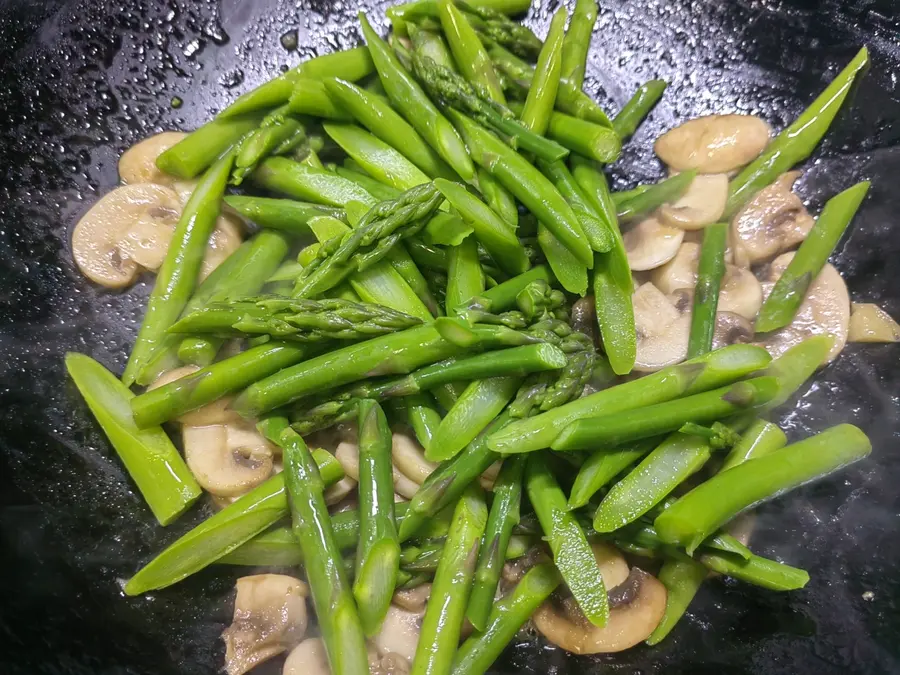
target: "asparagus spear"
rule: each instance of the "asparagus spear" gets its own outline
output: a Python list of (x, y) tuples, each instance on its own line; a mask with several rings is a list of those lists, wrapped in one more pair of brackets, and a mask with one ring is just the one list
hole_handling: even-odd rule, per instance
[(598, 12), (596, 0), (576, 0), (575, 6), (567, 33), (562, 48), (562, 63), (561, 76), (572, 82), (574, 86), (581, 88), (585, 76), (587, 55), (590, 47), (591, 39)]
[(156, 161), (157, 167), (164, 172), (183, 180), (188, 180), (196, 177), (213, 165), (227, 150), (235, 145), (246, 135), (257, 129), (262, 119), (257, 114), (229, 119), (215, 119), (191, 133), (179, 142), (159, 155)]
[(281, 157), (270, 157), (262, 162), (252, 175), (253, 181), (261, 187), (284, 194), (295, 199), (310, 201), (336, 207), (342, 207), (350, 202), (355, 201), (372, 206), (376, 201), (367, 191), (349, 180), (332, 172), (297, 162)]
[(510, 593), (492, 606), (484, 630), (474, 634), (467, 639), (460, 648), (454, 662), (453, 675), (480, 675), (487, 672), (491, 665), (508, 646), (518, 631), (539, 607), (561, 583), (560, 574), (552, 564), (544, 563), (530, 569)]
[(515, 199), (510, 192), (495, 179), (484, 169), (478, 166), (477, 173), (478, 188), (482, 195), (486, 204), (499, 216), (514, 229), (518, 226), (519, 213)]
[(759, 332), (770, 332), (790, 323), (803, 301), (809, 286), (824, 266), (855, 214), (868, 191), (870, 183), (866, 181), (857, 184), (832, 198), (827, 202), (815, 224), (764, 302), (756, 320), (755, 329)]
[(694, 489), (657, 517), (654, 524), (661, 539), (668, 543), (686, 546), (689, 554), (711, 533), (730, 520), (744, 509), (815, 479), (826, 475), (869, 454), (872, 446), (865, 434), (853, 425), (843, 424), (831, 428), (817, 435), (743, 463), (717, 475)]
[(640, 86), (631, 98), (614, 118), (612, 122), (613, 129), (623, 141), (633, 135), (637, 128), (655, 106), (663, 94), (667, 86), (665, 80), (649, 80)]
[(359, 461), (360, 537), (357, 551), (355, 580), (353, 586), (353, 594), (357, 602), (364, 632), (369, 638), (379, 631), (393, 594), (399, 569), (400, 547), (394, 520), (394, 495), (391, 458), (392, 436), (386, 417), (377, 402), (365, 398), (359, 402)]
[(190, 299), (196, 285), (200, 267), (209, 237), (214, 229), (220, 210), (220, 203), (233, 162), (233, 155), (229, 153), (211, 167), (198, 184), (185, 207), (173, 234), (165, 259), (157, 274), (156, 280), (139, 333), (122, 377), (123, 382), (128, 386), (134, 383), (165, 337), (165, 331), (175, 322)]
[(440, 32), (428, 30), (420, 26), (412, 26), (409, 31), (413, 49), (430, 58), (440, 65), (450, 69), (454, 72), (458, 72), (454, 58), (447, 43)]
[(605, 626), (609, 617), (609, 610), (607, 593), (593, 553), (582, 529), (576, 518), (568, 509), (565, 496), (551, 472), (542, 453), (533, 453), (528, 460), (525, 475), (525, 483), (529, 498), (539, 520), (551, 550), (556, 566), (588, 621), (599, 627)]
[(452, 522), (432, 586), (431, 594), (422, 623), (418, 644), (411, 670), (412, 675), (436, 675), (450, 672), (457, 647), (473, 578), (480, 540), (483, 534), (487, 518), (487, 510), (480, 488), (472, 487), (464, 494), (455, 508)]
[(133, 421), (129, 404), (135, 395), (111, 373), (96, 361), (82, 354), (68, 353), (65, 360), (67, 370), (131, 476), (160, 525), (168, 525), (176, 519), (196, 501), (202, 491), (184, 461), (163, 430), (157, 426), (139, 429)]
[(633, 465), (659, 445), (659, 438), (649, 438), (611, 450), (594, 452), (588, 458), (579, 470), (570, 492), (569, 503), (569, 509), (576, 509), (585, 506), (594, 495), (614, 478)]
[(264, 228), (280, 230), (297, 235), (308, 234), (308, 223), (311, 218), (319, 216), (329, 216), (341, 219), (345, 216), (342, 209), (286, 199), (277, 199), (238, 195), (228, 195), (224, 199), (227, 205), (234, 209), (244, 217)]
[(475, 571), (474, 584), (466, 612), (467, 618), (478, 631), (483, 632), (487, 626), (508, 548), (513, 529), (519, 520), (523, 476), (527, 457), (519, 456), (506, 459), (493, 486), (493, 501), (490, 509), (483, 542), (481, 546)]
[(468, 181), (474, 177), (474, 167), (462, 141), (453, 126), (441, 114), (384, 41), (377, 35), (364, 14), (360, 13), (359, 18), (363, 33), (381, 82), (390, 100), (402, 115), (431, 146), (459, 175), (463, 180)]
[(552, 443), (551, 447), (556, 450), (580, 450), (605, 446), (609, 447), (679, 429), (685, 422), (708, 423), (759, 406), (774, 398), (778, 390), (778, 380), (773, 377), (758, 377), (753, 379), (739, 382), (717, 389), (675, 400), (617, 414), (579, 420), (567, 427)]
[(717, 553), (709, 552), (699, 556), (700, 563), (709, 570), (774, 591), (790, 591), (802, 588), (809, 582), (809, 574), (804, 570), (800, 569), (755, 555), (746, 560), (738, 556), (725, 553)]
[[(633, 220), (653, 211), (664, 204), (676, 201), (684, 194), (696, 176), (696, 171), (690, 170), (679, 173), (656, 184), (639, 186), (633, 196), (626, 199), (620, 197), (623, 193), (617, 193), (613, 195), (619, 220), (624, 221)], [(619, 196), (619, 200), (614, 199)]]
[[(555, 142), (575, 153), (598, 162), (611, 163), (618, 159), (621, 151), (621, 141), (613, 129), (607, 126), (558, 111), (552, 111), (549, 116), (548, 125), (546, 135)], [(511, 106), (514, 111), (520, 110), (517, 104)]]
[(625, 411), (665, 402), (679, 397), (709, 390), (739, 379), (766, 366), (771, 360), (767, 352), (759, 347), (748, 345), (734, 345), (593, 394), (532, 418), (515, 421), (500, 433), (494, 434), (488, 441), (488, 448), (503, 454), (532, 451), (547, 448), (567, 426), (581, 419), (604, 416), (614, 416)]
[(263, 159), (271, 155), (287, 154), (306, 140), (305, 128), (299, 120), (291, 117), (288, 106), (280, 106), (264, 117), (257, 129), (243, 137), (234, 149), (235, 157), (231, 180), (234, 185), (240, 185), (245, 177), (251, 173)]
[[(550, 118), (556, 101), (560, 78), (563, 58), (565, 25), (567, 14), (565, 8), (560, 8), (554, 15), (549, 28), (547, 37), (538, 59), (533, 80), (520, 116), (523, 125), (538, 134), (545, 135), (550, 122)], [(569, 46), (568, 61), (576, 58)], [(594, 0), (588, 0), (592, 5)], [(569, 69), (573, 64), (568, 63)]]
[(456, 306), (461, 306), (465, 302), (483, 292), (485, 284), (484, 274), (478, 256), (477, 243), (474, 238), (470, 236), (463, 240), (459, 245), (450, 247), (448, 251), (448, 278), (445, 299), (445, 303), (451, 314)]
[(324, 497), (324, 484), (305, 442), (289, 426), (287, 419), (274, 417), (261, 421), (258, 427), (268, 439), (282, 447), (285, 463), (285, 484), (292, 517), (292, 528), (303, 553), (305, 570), (332, 674), (355, 675), (366, 672), (368, 664), (365, 636), (357, 609), (341, 560)]
[(833, 345), (833, 338), (829, 335), (818, 335), (809, 338), (789, 349), (777, 359), (771, 362), (761, 374), (775, 376), (779, 382), (779, 391), (773, 399), (763, 406), (760, 412), (767, 412), (785, 403), (814, 372), (825, 360)]
[(601, 252), (607, 252), (611, 250), (614, 244), (614, 237), (611, 231), (595, 212), (587, 197), (572, 175), (565, 163), (561, 161), (548, 163), (544, 162), (538, 162), (540, 170), (554, 185), (574, 211), (594, 251)]
[(729, 184), (729, 196), (724, 217), (729, 219), (762, 188), (770, 184), (780, 175), (809, 156), (827, 131), (848, 95), (855, 80), (868, 68), (869, 56), (867, 48), (863, 47), (851, 61), (800, 116), (771, 142), (760, 156), (743, 169)]
[(478, 36), (464, 13), (449, 0), (436, 0), (438, 13), (443, 30), (457, 66), (468, 81), (481, 88), (495, 101), (505, 105), (505, 99), (501, 85), (494, 70), (493, 65)]
[(757, 419), (752, 424), (742, 435), (740, 440), (731, 450), (720, 468), (720, 472), (726, 470), (753, 458), (760, 457), (784, 446), (787, 442), (787, 438), (783, 431), (776, 425), (761, 419)]
[[(124, 590), (127, 595), (134, 596), (173, 585), (229, 554), (289, 514), (283, 473), (278, 473), (183, 535), (140, 569), (126, 584)], [(337, 460), (327, 450), (313, 452), (323, 483), (330, 485), (343, 478), (344, 472)]]
[(428, 182), (428, 176), (396, 149), (356, 125), (330, 123), (322, 126), (327, 134), (355, 161), (371, 176), (384, 183), (401, 190), (406, 190)]
[(728, 230), (728, 223), (716, 223), (705, 228), (700, 254), (688, 346), (687, 358), (693, 358), (709, 352), (712, 347), (713, 335), (715, 330), (719, 291), (725, 271), (725, 250), (727, 246)]

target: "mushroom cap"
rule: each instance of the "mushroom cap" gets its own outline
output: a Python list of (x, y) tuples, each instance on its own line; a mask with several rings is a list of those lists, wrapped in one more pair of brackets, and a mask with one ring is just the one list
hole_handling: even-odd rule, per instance
[(534, 625), (550, 642), (572, 653), (579, 654), (613, 653), (627, 649), (647, 639), (664, 615), (667, 597), (666, 587), (654, 577), (634, 567), (626, 583), (630, 585), (629, 594), (623, 594), (623, 603), (611, 608), (609, 620), (605, 628), (598, 628), (587, 621), (574, 602), (560, 603), (552, 597), (541, 605), (533, 616)]
[(639, 223), (623, 234), (623, 240), (630, 268), (639, 271), (655, 269), (671, 260), (677, 253), (684, 237), (684, 230), (678, 228), (665, 225), (655, 218), (648, 218)]
[[(829, 362), (837, 356), (843, 348), (848, 338), (850, 318), (850, 300), (846, 284), (834, 266), (827, 263), (809, 286), (804, 299), (791, 323), (767, 335), (758, 343), (770, 352), (773, 358), (777, 358), (791, 347), (814, 335), (825, 334), (831, 335), (834, 339), (832, 348), (826, 358), (825, 363)], [(778, 256), (764, 271), (765, 275), (762, 284), (764, 296), (768, 295), (794, 255), (793, 251)]]
[(772, 184), (762, 189), (745, 205), (732, 221), (730, 233), (735, 246), (736, 262), (745, 267), (770, 259), (777, 254), (797, 246), (805, 239), (815, 222), (798, 196), (792, 192), (792, 187), (800, 174), (799, 170), (783, 174)]
[(282, 671), (282, 675), (331, 675), (331, 672), (324, 643), (320, 638), (310, 638), (305, 640), (292, 649), (285, 661)]
[(883, 343), (900, 341), (900, 326), (890, 315), (877, 305), (872, 303), (852, 303), (848, 335), (848, 341), (853, 342)]
[(160, 249), (164, 258), (171, 234), (181, 214), (181, 205), (176, 194), (166, 186), (144, 183), (118, 187), (103, 197), (77, 222), (72, 235), (72, 248), (75, 261), (82, 273), (91, 280), (108, 288), (122, 288), (134, 282), (141, 268), (132, 255), (150, 264), (161, 262)]
[(762, 288), (760, 282), (750, 270), (726, 263), (726, 271), (721, 283), (718, 305), (718, 310), (722, 312), (730, 312), (741, 316), (750, 321), (754, 320), (762, 304)]
[(244, 423), (233, 422), (225, 425), (193, 426), (185, 425), (182, 430), (185, 458), (189, 468), (199, 484), (211, 494), (221, 497), (234, 497), (245, 493), (263, 482), (273, 474), (274, 447), (252, 427)]
[(653, 149), (663, 162), (673, 169), (680, 171), (694, 169), (701, 173), (726, 173), (739, 168), (756, 158), (769, 142), (770, 126), (758, 117), (747, 115), (727, 114), (704, 116), (690, 120), (667, 132), (657, 139)]
[(691, 320), (690, 313), (681, 313), (672, 301), (653, 284), (648, 282), (639, 287), (632, 296), (637, 341), (636, 346), (636, 357), (634, 369), (640, 372), (652, 372), (686, 359)]
[(137, 143), (124, 152), (120, 158), (118, 165), (118, 170), (120, 178), (124, 184), (149, 183), (169, 186), (175, 182), (175, 178), (159, 169), (156, 163), (157, 157), (186, 137), (186, 133), (167, 131), (149, 137)]
[(233, 622), (222, 634), (226, 646), (225, 669), (227, 675), (241, 675), (262, 662), (299, 643), (307, 629), (307, 615), (306, 598), (309, 593), (305, 583), (292, 577), (278, 574), (263, 574), (244, 577), (237, 580)]
[(724, 174), (702, 174), (695, 177), (684, 194), (674, 204), (665, 204), (657, 211), (657, 216), (663, 224), (687, 230), (699, 230), (720, 220), (725, 210), (728, 196), (728, 176)]

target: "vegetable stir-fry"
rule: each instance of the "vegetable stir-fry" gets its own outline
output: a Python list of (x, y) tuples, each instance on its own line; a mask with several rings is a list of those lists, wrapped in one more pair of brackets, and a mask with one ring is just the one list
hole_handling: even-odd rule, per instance
[[(544, 41), (510, 17), (529, 8), (522, 0), (419, 0), (388, 9), (393, 34), (385, 38), (360, 14), (364, 46), (311, 59), (241, 97), (206, 125), (189, 134), (166, 132), (136, 145), (120, 158), (122, 183), (85, 213), (72, 234), (74, 259), (90, 281), (119, 290), (147, 271), (157, 273), (144, 320), (121, 380), (85, 355), (68, 355), (68, 370), (161, 525), (173, 522), (206, 491), (219, 511), (136, 570), (124, 588), (129, 597), (168, 587), (211, 565), (253, 566), (263, 572), (238, 580), (233, 623), (225, 632), (227, 674), (239, 675), (283, 653), (285, 675), (385, 673), (483, 674), (529, 621), (548, 642), (577, 654), (609, 653), (665, 639), (711, 572), (777, 592), (803, 588), (807, 572), (753, 553), (745, 515), (757, 505), (865, 457), (872, 450), (865, 433), (847, 423), (791, 441), (768, 417), (850, 341), (898, 341), (900, 326), (873, 303), (855, 303), (829, 259), (867, 195), (868, 182), (847, 186), (814, 217), (792, 191), (797, 165), (812, 154), (869, 61), (864, 47), (796, 121), (775, 136), (766, 121), (749, 115), (713, 115), (685, 121), (658, 138), (654, 147), (669, 177), (625, 192), (611, 192), (604, 172), (665, 92), (661, 79), (645, 83), (612, 119), (581, 89), (597, 10), (594, 0), (577, 0), (572, 16), (557, 10)], [(164, 423), (180, 425), (180, 445), (168, 437)]]

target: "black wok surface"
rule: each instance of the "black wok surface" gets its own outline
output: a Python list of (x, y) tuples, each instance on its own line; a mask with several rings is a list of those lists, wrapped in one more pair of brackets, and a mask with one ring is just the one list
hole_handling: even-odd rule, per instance
[[(139, 599), (124, 599), (119, 585), (138, 565), (204, 516), (201, 508), (166, 531), (157, 526), (64, 373), (62, 358), (68, 349), (87, 353), (120, 372), (149, 288), (143, 283), (123, 294), (104, 293), (79, 276), (71, 260), (68, 232), (90, 203), (117, 183), (116, 158), (128, 145), (157, 130), (194, 128), (241, 92), (311, 54), (357, 44), (356, 3), (290, 0), (8, 0), (0, 1), (0, 181), (0, 654), (0, 674), (154, 675), (215, 673), (223, 661), (219, 633), (230, 617), (233, 571), (211, 569), (172, 589)], [(895, 227), (900, 209), (900, 90), (900, 10), (892, 0), (738, 0), (604, 0), (592, 51), (587, 87), (614, 111), (640, 82), (658, 75), (672, 83), (662, 102), (611, 171), (621, 188), (661, 175), (648, 146), (660, 131), (689, 116), (730, 110), (760, 114), (779, 129), (802, 109), (864, 42), (873, 50), (873, 67), (810, 164), (800, 189), (816, 210), (828, 196), (864, 177), (875, 183), (835, 261), (855, 300), (876, 301), (900, 317), (900, 238)], [(663, 645), (597, 659), (573, 659), (536, 641), (522, 641), (496, 667), (496, 673), (900, 673), (900, 461), (898, 457), (900, 352), (896, 346), (850, 346), (786, 409), (783, 420), (795, 438), (840, 421), (855, 422), (872, 435), (873, 456), (828, 481), (807, 487), (762, 508), (754, 549), (810, 570), (812, 580), (804, 591), (781, 595), (718, 580), (706, 583), (687, 618)], [(554, 4), (540, 3), (528, 18), (542, 35)], [(278, 37), (298, 30), (300, 51), (288, 52)], [(185, 102), (178, 110), (169, 105), (175, 95)], [(383, 26), (381, 4), (372, 10)]]

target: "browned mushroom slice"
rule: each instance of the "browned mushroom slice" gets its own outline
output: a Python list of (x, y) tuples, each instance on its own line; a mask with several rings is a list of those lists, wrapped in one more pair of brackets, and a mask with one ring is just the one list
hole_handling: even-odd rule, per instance
[(690, 120), (662, 135), (655, 143), (654, 150), (663, 162), (676, 171), (696, 170), (701, 173), (726, 173), (739, 168), (753, 160), (762, 152), (769, 140), (770, 128), (766, 122), (754, 116), (729, 114), (725, 115), (710, 115)]
[(848, 336), (848, 341), (853, 342), (883, 343), (900, 341), (900, 325), (888, 314), (876, 304), (868, 303), (852, 303)]
[(572, 598), (561, 600), (557, 597), (552, 597), (539, 608), (533, 618), (536, 628), (552, 643), (572, 653), (579, 654), (613, 653), (627, 649), (647, 639), (662, 618), (665, 611), (667, 595), (665, 587), (654, 577), (634, 567), (624, 583), (629, 586), (624, 589), (615, 589), (609, 594), (619, 603), (610, 609), (609, 621), (604, 628), (599, 628), (588, 622)]
[(664, 225), (654, 218), (648, 218), (635, 225), (622, 236), (630, 268), (639, 271), (649, 270), (657, 268), (671, 260), (677, 253), (684, 237), (684, 230)]
[(672, 204), (664, 204), (658, 211), (657, 216), (663, 224), (685, 230), (699, 230), (718, 221), (724, 213), (728, 195), (728, 178), (726, 174), (710, 174), (708, 175), (697, 175), (681, 198)]
[[(829, 362), (840, 353), (847, 341), (850, 319), (850, 307), (849, 294), (845, 283), (836, 269), (830, 264), (826, 264), (810, 285), (800, 307), (790, 324), (763, 337), (759, 344), (768, 350), (775, 359), (791, 347), (814, 335), (827, 334), (832, 336), (834, 343), (824, 362)], [(768, 294), (793, 257), (794, 252), (788, 252), (775, 259), (763, 272), (762, 284), (764, 296)]]
[(800, 199), (791, 189), (801, 172), (793, 171), (781, 175), (773, 184), (764, 188), (751, 199), (735, 217), (731, 225), (731, 237), (735, 250), (735, 263), (745, 267), (767, 260), (798, 245), (805, 239), (815, 222)]
[(281, 653), (299, 643), (306, 631), (307, 623), (306, 599), (309, 590), (304, 582), (289, 576), (274, 574), (263, 574), (239, 578), (236, 584), (237, 590), (232, 624), (221, 634), (226, 646), (225, 669), (227, 675), (242, 675), (257, 665)]
[(146, 139), (136, 144), (123, 153), (118, 164), (118, 170), (120, 178), (124, 184), (153, 183), (161, 185), (172, 185), (175, 181), (174, 177), (160, 170), (157, 166), (156, 161), (158, 156), (182, 140), (187, 135), (181, 132), (162, 132)]

